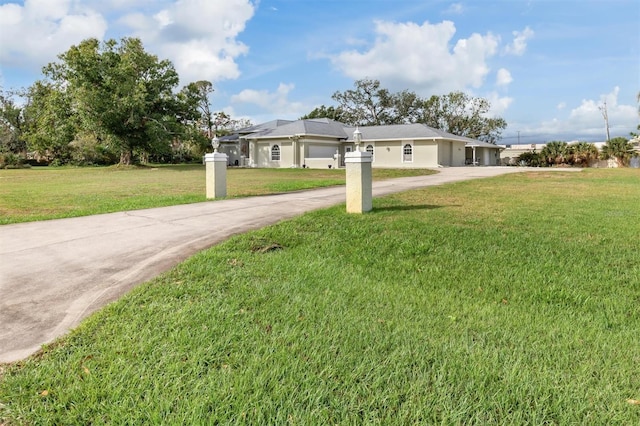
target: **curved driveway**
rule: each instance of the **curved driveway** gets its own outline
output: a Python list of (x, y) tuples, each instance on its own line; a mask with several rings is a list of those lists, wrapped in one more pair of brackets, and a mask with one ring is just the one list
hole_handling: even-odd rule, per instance
[[(116, 299), (136, 285), (162, 273), (197, 252), (222, 241), (235, 234), (263, 227), (305, 212), (345, 202), (345, 187), (336, 187), (267, 196), (224, 200), (83, 217), (0, 226), (0, 362), (12, 362), (26, 357), (38, 350), (42, 345), (66, 333), (88, 315), (107, 303)], [(373, 182), (373, 195), (378, 196), (417, 188), (528, 170), (523, 168), (481, 167), (440, 168), (438, 174)]]

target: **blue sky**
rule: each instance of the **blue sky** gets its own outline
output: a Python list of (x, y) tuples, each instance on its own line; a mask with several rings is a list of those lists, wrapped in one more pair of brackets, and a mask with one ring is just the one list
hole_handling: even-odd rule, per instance
[(408, 89), (426, 97), (459, 90), (491, 100), (492, 114), (501, 116), (509, 122), (502, 143), (525, 143), (564, 140), (604, 141), (606, 134), (600, 107), (606, 102), (611, 136), (626, 136), (638, 126), (637, 95), (640, 89), (640, 1), (634, 0), (513, 0), (509, 1), (369, 0), (41, 0), (10, 1), (0, 0), (0, 83), (4, 90), (28, 86), (41, 77), (41, 67), (78, 42), (91, 36), (103, 40), (128, 36), (141, 37), (147, 51), (173, 62), (182, 79), (181, 84), (203, 79), (214, 82), (213, 108), (230, 113), (235, 118), (250, 118), (254, 124), (276, 118), (295, 119), (322, 104), (333, 105), (331, 94), (351, 88), (355, 79), (372, 78), (393, 91)]

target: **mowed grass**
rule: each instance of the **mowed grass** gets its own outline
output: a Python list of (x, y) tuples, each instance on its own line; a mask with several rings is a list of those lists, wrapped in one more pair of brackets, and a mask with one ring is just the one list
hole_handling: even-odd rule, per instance
[(640, 170), (586, 170), (580, 173), (526, 173), (433, 187), (374, 200), (374, 212), (362, 215), (346, 215), (342, 206), (319, 211), (232, 239), (199, 254), (164, 275), (141, 286), (88, 319), (74, 331), (24, 362), (4, 366), (0, 386), (0, 418), (11, 424), (461, 424), (640, 424)]
[[(205, 196), (205, 167), (201, 165), (162, 165), (164, 166), (123, 168), (115, 167), (91, 168), (38, 168), (18, 170), (0, 170), (0, 224), (79, 216), (206, 201)], [(247, 169), (229, 168), (227, 177), (228, 197), (260, 195), (345, 184), (345, 170), (285, 169)], [(396, 177), (423, 175), (436, 173), (432, 170), (420, 169), (400, 170), (374, 169), (374, 179), (378, 180)]]

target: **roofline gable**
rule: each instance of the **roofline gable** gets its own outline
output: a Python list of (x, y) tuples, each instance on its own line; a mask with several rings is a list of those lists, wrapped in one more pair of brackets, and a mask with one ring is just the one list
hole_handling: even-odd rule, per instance
[[(463, 136), (453, 134), (419, 123), (371, 126), (351, 126), (329, 118), (317, 118), (319, 119), (285, 120), (277, 120), (252, 127), (247, 129), (260, 129), (256, 131), (238, 135), (244, 139), (279, 139), (297, 137), (303, 138), (310, 137), (332, 138), (339, 141), (353, 143), (353, 133), (357, 127), (362, 134), (362, 141), (423, 140), (445, 140), (463, 142), (468, 146), (483, 147), (501, 149), (498, 145)], [(290, 128), (290, 133), (286, 130)]]

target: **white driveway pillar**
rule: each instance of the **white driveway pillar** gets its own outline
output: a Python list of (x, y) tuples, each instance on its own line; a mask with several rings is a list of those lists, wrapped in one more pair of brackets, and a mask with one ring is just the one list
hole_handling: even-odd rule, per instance
[(360, 213), (372, 211), (372, 156), (370, 152), (353, 151), (355, 152), (346, 153), (345, 157), (346, 175), (346, 209), (348, 213)]
[(228, 157), (225, 153), (214, 152), (205, 155), (206, 175), (206, 199), (218, 198), (222, 198), (226, 197), (227, 190), (226, 179)]

